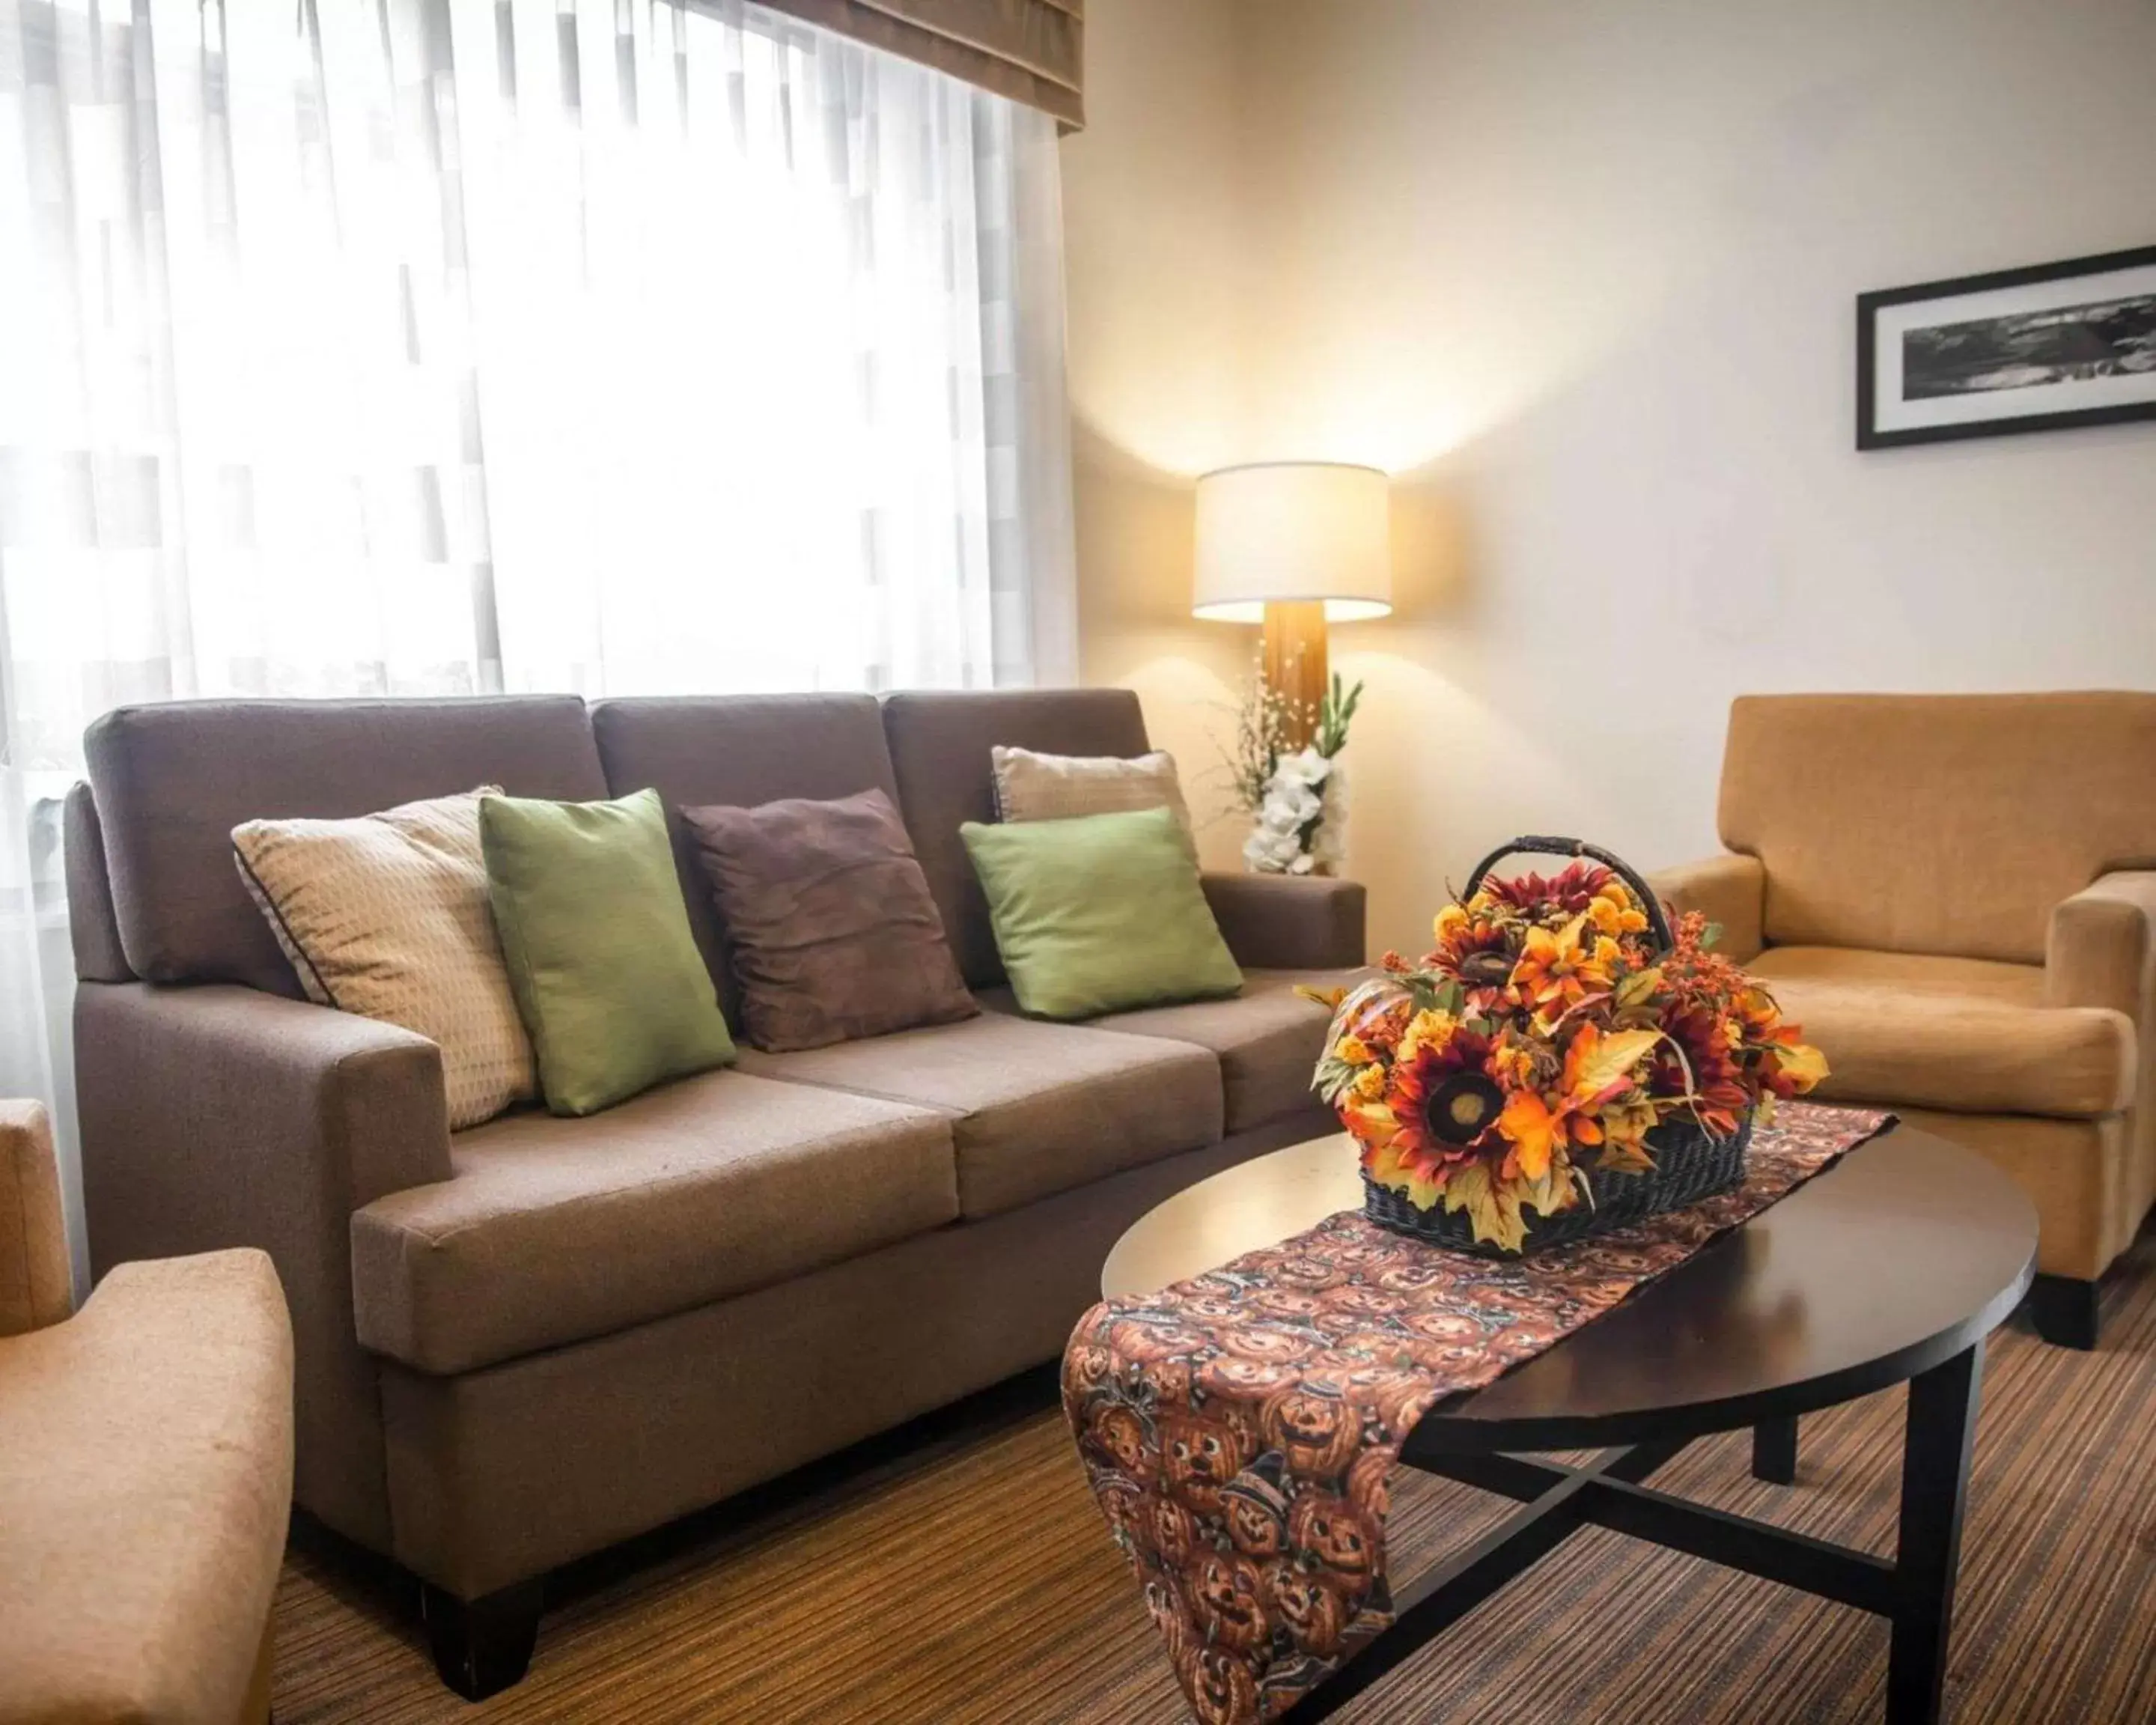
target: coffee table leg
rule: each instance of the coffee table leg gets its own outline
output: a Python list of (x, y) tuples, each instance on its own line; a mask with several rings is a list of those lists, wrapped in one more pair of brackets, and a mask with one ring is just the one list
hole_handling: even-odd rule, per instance
[(1785, 1486), (1794, 1483), (1799, 1451), (1799, 1420), (1794, 1416), (1763, 1421), (1753, 1428), (1752, 1471), (1756, 1480)]
[(1902, 1476), (1896, 1589), (1898, 1598), (1892, 1621), (1887, 1709), (1887, 1725), (1936, 1725), (1941, 1714), (1961, 1532), (1981, 1386), (1982, 1342), (1910, 1382)]

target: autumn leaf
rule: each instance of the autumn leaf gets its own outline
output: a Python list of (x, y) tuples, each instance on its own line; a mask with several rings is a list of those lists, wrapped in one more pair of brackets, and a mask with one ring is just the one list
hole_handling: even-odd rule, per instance
[(1496, 1244), (1507, 1250), (1517, 1251), (1524, 1246), (1526, 1234), (1525, 1222), (1517, 1196), (1495, 1185), (1486, 1165), (1472, 1162), (1454, 1170), (1444, 1190), (1444, 1206), (1448, 1212), (1466, 1211), (1477, 1240)]
[(1661, 1031), (1645, 1028), (1604, 1034), (1589, 1024), (1582, 1025), (1567, 1053), (1563, 1080), (1567, 1101), (1575, 1107), (1586, 1107), (1621, 1092), (1631, 1082), (1633, 1069), (1647, 1051), (1661, 1040)]
[(1818, 1049), (1809, 1045), (1799, 1044), (1777, 1050), (1777, 1056), (1782, 1072), (1809, 1086), (1815, 1085), (1828, 1076), (1828, 1066), (1824, 1056)]

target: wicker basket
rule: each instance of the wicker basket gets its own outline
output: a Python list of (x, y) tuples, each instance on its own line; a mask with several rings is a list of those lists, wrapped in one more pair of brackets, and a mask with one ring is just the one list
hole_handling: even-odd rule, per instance
[[(1546, 1217), (1529, 1209), (1523, 1254), (1571, 1243), (1638, 1222), (1659, 1213), (1688, 1206), (1741, 1184), (1752, 1122), (1748, 1112), (1734, 1135), (1717, 1138), (1693, 1122), (1666, 1122), (1646, 1136), (1656, 1163), (1653, 1172), (1640, 1174), (1589, 1171), (1587, 1176), (1591, 1200)], [(1420, 1209), (1404, 1195), (1372, 1182), (1364, 1173), (1364, 1214), (1383, 1227), (1428, 1243), (1485, 1256), (1511, 1257), (1519, 1255), (1497, 1245), (1476, 1240), (1467, 1212)]]
[[(1742, 1183), (1753, 1120), (1748, 1110), (1733, 1134), (1718, 1137), (1692, 1120), (1667, 1120), (1646, 1135), (1656, 1166), (1646, 1173), (1588, 1171), (1589, 1200), (1548, 1217), (1528, 1209), (1525, 1240), (1519, 1253), (1475, 1238), (1471, 1218), (1465, 1210), (1424, 1209), (1404, 1195), (1364, 1178), (1364, 1211), (1369, 1219), (1393, 1231), (1446, 1248), (1492, 1257), (1511, 1257), (1573, 1242), (1629, 1225), (1657, 1214), (1691, 1205)], [(1489, 855), (1475, 868), (1460, 897), (1471, 898), (1496, 863), (1515, 854), (1531, 853), (1590, 858), (1610, 869), (1625, 880), (1643, 907), (1659, 949), (1666, 952), (1674, 942), (1666, 917), (1655, 892), (1630, 865), (1607, 850), (1575, 839), (1523, 835)]]

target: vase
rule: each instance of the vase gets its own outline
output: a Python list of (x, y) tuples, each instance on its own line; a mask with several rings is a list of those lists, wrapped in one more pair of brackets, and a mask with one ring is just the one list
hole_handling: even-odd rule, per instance
[(1327, 875), (1335, 875), (1344, 862), (1348, 813), (1348, 797), (1344, 763), (1335, 756), (1321, 792), (1322, 811), (1310, 844), (1315, 872)]

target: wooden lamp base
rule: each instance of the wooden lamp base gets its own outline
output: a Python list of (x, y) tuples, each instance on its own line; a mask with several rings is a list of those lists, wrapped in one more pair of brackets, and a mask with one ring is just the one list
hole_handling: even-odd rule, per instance
[(1323, 601), (1267, 601), (1264, 608), (1262, 664), (1267, 685), (1286, 699), (1288, 706), (1287, 739), (1297, 748), (1306, 746), (1315, 735), (1319, 706), (1327, 691), (1328, 675), (1327, 626)]

